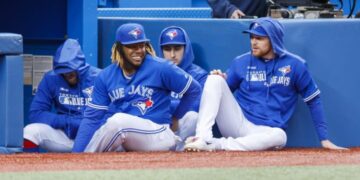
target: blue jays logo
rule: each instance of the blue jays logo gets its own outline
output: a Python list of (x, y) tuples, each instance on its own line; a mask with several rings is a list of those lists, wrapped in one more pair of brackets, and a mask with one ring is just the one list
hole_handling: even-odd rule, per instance
[(288, 65), (283, 67), (282, 67), (278, 69), (282, 74), (284, 76), (289, 73), (291, 72), (291, 68), (290, 65)]
[(172, 41), (178, 34), (176, 30), (175, 30), (173, 30), (166, 33), (166, 34)]
[(144, 115), (148, 109), (152, 107), (153, 105), (153, 101), (150, 99), (146, 99), (142, 101), (133, 102), (132, 105), (136, 107), (141, 111), (142, 115)]
[(135, 28), (135, 29), (129, 32), (128, 34), (129, 34), (135, 38), (136, 39), (138, 39), (138, 37), (142, 32), (139, 28)]
[(87, 88), (82, 90), (83, 93), (87, 95), (87, 97), (91, 97), (91, 95), (93, 91), (93, 86)]
[(254, 29), (258, 27), (259, 26), (261, 25), (258, 23), (254, 23), (251, 29)]

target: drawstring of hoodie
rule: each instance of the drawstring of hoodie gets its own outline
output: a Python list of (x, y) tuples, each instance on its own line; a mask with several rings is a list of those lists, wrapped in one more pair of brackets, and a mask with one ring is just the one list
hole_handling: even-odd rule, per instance
[(251, 87), (251, 72), (250, 74), (253, 62), (253, 56), (251, 56), (250, 59), (250, 64), (248, 68), (247, 69), (247, 78), (248, 82), (247, 89), (248, 90), (250, 91)]
[[(272, 67), (271, 72), (269, 77), (269, 81), (268, 79), (267, 72), (266, 73), (267, 89), (266, 102), (270, 101), (269, 100), (271, 89), (272, 84), (272, 80), (275, 73), (275, 68), (277, 61), (274, 59), (270, 60), (267, 62), (272, 62)], [(266, 66), (266, 71), (267, 69), (267, 64)]]

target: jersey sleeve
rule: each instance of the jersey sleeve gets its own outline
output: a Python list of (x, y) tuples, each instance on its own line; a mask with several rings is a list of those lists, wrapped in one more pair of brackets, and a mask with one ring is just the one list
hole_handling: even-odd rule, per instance
[(327, 139), (327, 125), (323, 108), (322, 104), (320, 100), (320, 95), (319, 97), (320, 91), (315, 82), (311, 76), (305, 63), (299, 63), (296, 67), (296, 71), (297, 75), (295, 79), (295, 84), (296, 88), (299, 92), (302, 97), (304, 102), (308, 105), (314, 125), (317, 132), (317, 134), (320, 140), (324, 140)]
[(42, 123), (47, 124), (52, 127), (56, 129), (58, 129), (65, 128), (67, 120), (69, 116), (64, 114), (58, 114), (54, 112), (52, 112), (52, 106), (53, 106), (55, 102), (53, 98), (54, 91), (51, 89), (51, 85), (47, 82), (52, 80), (49, 76), (45, 75), (39, 85), (38, 90), (31, 104), (29, 112), (29, 119), (31, 123)]
[(193, 79), (191, 75), (190, 75), (174, 64), (169, 62), (170, 63), (166, 63), (164, 67), (163, 65), (163, 70), (161, 75), (162, 81), (165, 87), (170, 90), (176, 92), (174, 93), (178, 93), (180, 97), (188, 90)]
[(309, 108), (314, 125), (318, 136), (321, 141), (324, 140), (328, 139), (328, 137), (327, 124), (323, 107), (322, 103), (320, 99), (320, 96), (317, 96), (311, 100), (307, 102), (307, 104)]
[(163, 70), (163, 74), (161, 76), (165, 87), (170, 88), (168, 89), (177, 93), (178, 93), (181, 98), (178, 106), (173, 114), (173, 116), (179, 119), (187, 112), (191, 110), (195, 110), (195, 108), (194, 104), (198, 103), (199, 100), (200, 102), (201, 91), (201, 87), (199, 83), (195, 80), (193, 80), (192, 76), (187, 73), (173, 64), (169, 65), (168, 63), (169, 66), (165, 66)]
[(235, 72), (237, 72), (236, 63), (236, 58), (232, 63), (229, 68), (226, 72), (227, 78), (226, 80), (229, 87), (232, 92), (233, 92), (237, 89), (239, 88), (240, 83), (240, 79), (237, 73)]
[(307, 102), (311, 100), (321, 93), (317, 86), (315, 82), (311, 76), (305, 63), (299, 63), (298, 65), (297, 63), (296, 70), (295, 85), (297, 90), (300, 94), (302, 97), (304, 102)]
[(100, 126), (104, 116), (108, 109), (108, 105), (110, 104), (110, 99), (107, 93), (107, 88), (103, 81), (101, 77), (99, 77), (95, 80), (93, 92), (90, 101), (87, 106), (84, 113), (84, 117), (79, 128), (78, 133), (76, 137), (73, 149), (73, 152), (83, 152), (90, 141), (92, 137), (95, 132)]

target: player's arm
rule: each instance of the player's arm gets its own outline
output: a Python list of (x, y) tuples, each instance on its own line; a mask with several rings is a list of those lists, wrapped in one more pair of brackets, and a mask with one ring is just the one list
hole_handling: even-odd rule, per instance
[(200, 84), (189, 75), (189, 77), (190, 77), (188, 81), (189, 85), (185, 86), (183, 90), (179, 93), (180, 95), (181, 93), (182, 97), (178, 106), (173, 115), (174, 118), (180, 119), (184, 116), (186, 112), (190, 111), (194, 111), (196, 110), (194, 105), (200, 101), (201, 95), (201, 88)]
[(193, 79), (191, 75), (188, 74), (184, 71), (175, 65), (173, 64), (167, 63), (169, 64), (165, 64), (163, 70), (162, 68), (161, 76), (164, 86), (168, 88), (169, 90), (179, 94), (178, 95), (181, 97), (180, 102), (177, 108), (173, 114), (173, 118), (174, 117), (178, 119), (181, 119), (186, 112), (190, 111), (194, 111), (196, 110), (194, 104), (195, 104), (200, 101), (201, 93), (201, 87), (199, 83), (195, 80)]
[(231, 91), (234, 92), (237, 88), (238, 90), (241, 80), (241, 79), (238, 74), (239, 69), (244, 68), (244, 67), (239, 66), (238, 61), (239, 61), (236, 57), (232, 62), (232, 63), (228, 69), (227, 68), (226, 75), (226, 81)]
[(52, 112), (52, 107), (55, 102), (56, 101), (52, 98), (56, 98), (58, 97), (53, 97), (55, 93), (53, 88), (47, 82), (53, 80), (48, 77), (50, 76), (45, 75), (39, 85), (38, 90), (31, 104), (29, 112), (29, 119), (30, 123), (42, 123), (47, 124), (52, 127), (56, 129), (58, 129), (65, 128), (67, 121), (69, 121), (70, 116), (68, 115), (62, 114), (58, 114), (54, 112)]
[(325, 116), (321, 100), (319, 95), (318, 95), (306, 103), (308, 106), (309, 107), (314, 124), (321, 142), (322, 147), (328, 149), (341, 150), (348, 149), (336, 145), (334, 144), (328, 139), (327, 134), (327, 128), (326, 123)]
[(172, 120), (171, 129), (174, 133), (175, 132), (178, 130), (179, 126), (179, 121), (176, 117), (172, 117)]
[(84, 119), (82, 120), (74, 143), (73, 152), (83, 152), (90, 141), (92, 137), (95, 132), (100, 126), (105, 114), (108, 110), (108, 106), (110, 103), (110, 99), (107, 94), (106, 88), (101, 78), (97, 77), (95, 81), (95, 83), (92, 95), (92, 99), (87, 106), (84, 113)]
[(328, 138), (327, 125), (324, 111), (320, 97), (320, 91), (311, 76), (307, 69), (306, 64), (299, 64), (295, 68), (297, 75), (295, 78), (295, 84), (296, 88), (300, 93), (304, 101), (307, 105), (310, 111), (313, 122), (318, 136), (321, 142), (323, 148), (339, 150), (346, 149), (335, 145)]
[[(218, 18), (240, 18), (241, 16), (245, 16), (245, 14), (227, 0), (208, 0), (208, 3), (211, 8), (212, 8), (212, 13), (213, 17)], [(235, 16), (236, 15), (238, 16)]]

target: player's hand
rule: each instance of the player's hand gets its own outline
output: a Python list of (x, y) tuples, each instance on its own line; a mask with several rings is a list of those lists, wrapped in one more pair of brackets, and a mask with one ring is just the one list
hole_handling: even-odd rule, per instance
[(242, 16), (246, 16), (245, 15), (241, 10), (238, 9), (234, 11), (230, 17), (232, 19), (238, 19), (242, 17)]
[(172, 123), (171, 127), (170, 127), (173, 132), (176, 132), (177, 131), (179, 126), (179, 122), (177, 118), (173, 117), (172, 118)]
[(328, 140), (324, 140), (320, 142), (322, 143), (321, 144), (323, 148), (333, 150), (350, 150), (347, 148), (341, 147), (334, 144), (330, 141)]
[(225, 80), (227, 77), (226, 73), (224, 73), (219, 69), (215, 69), (211, 71), (210, 70), (210, 75), (218, 75), (224, 78)]

